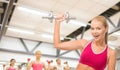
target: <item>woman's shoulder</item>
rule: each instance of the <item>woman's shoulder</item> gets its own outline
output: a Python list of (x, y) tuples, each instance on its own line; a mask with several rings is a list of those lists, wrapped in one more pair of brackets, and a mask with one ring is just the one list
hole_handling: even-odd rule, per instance
[(108, 53), (109, 57), (112, 56), (116, 56), (116, 49), (114, 48), (108, 47)]
[[(6, 70), (7, 70), (12, 67), (8, 66), (7, 65)], [(14, 68), (15, 69), (17, 69), (16, 65)]]
[(78, 39), (80, 40), (76, 40), (84, 44), (87, 44), (89, 41), (85, 39)]
[(77, 41), (80, 42), (82, 47), (82, 49), (83, 49), (91, 42), (85, 39), (81, 39)]
[(108, 50), (108, 52), (111, 53), (115, 53), (116, 51), (116, 49), (114, 48), (108, 47), (109, 52)]

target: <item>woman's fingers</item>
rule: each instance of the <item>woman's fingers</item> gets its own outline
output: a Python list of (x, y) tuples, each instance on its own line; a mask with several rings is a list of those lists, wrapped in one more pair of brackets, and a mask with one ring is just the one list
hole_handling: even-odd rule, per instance
[(61, 14), (57, 14), (56, 19), (56, 21), (60, 21), (61, 22), (65, 20), (66, 16), (62, 13)]

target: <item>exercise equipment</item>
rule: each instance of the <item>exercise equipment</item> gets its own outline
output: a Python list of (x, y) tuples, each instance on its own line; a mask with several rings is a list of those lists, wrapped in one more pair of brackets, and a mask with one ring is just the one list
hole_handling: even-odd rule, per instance
[[(53, 11), (51, 11), (48, 16), (41, 17), (44, 19), (49, 19), (51, 23), (52, 23), (55, 18), (56, 20), (56, 17), (53, 13)], [(70, 12), (66, 12), (65, 14), (66, 18), (65, 19), (67, 24), (70, 20), (75, 20), (76, 18), (75, 17), (71, 17), (69, 13)]]

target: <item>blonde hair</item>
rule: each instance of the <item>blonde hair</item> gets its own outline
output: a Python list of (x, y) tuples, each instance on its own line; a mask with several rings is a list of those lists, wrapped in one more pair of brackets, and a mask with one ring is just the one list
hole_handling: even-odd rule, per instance
[(106, 34), (105, 35), (105, 42), (107, 45), (108, 37), (108, 26), (109, 28), (106, 18), (103, 16), (97, 16), (92, 19), (95, 20), (102, 22), (104, 26), (107, 30)]
[(38, 49), (35, 53), (36, 55), (39, 51), (41, 55), (41, 51), (39, 50)]

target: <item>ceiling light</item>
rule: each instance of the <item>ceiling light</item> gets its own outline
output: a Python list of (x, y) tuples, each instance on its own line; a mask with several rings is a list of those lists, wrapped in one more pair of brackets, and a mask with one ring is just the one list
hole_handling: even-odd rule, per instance
[(120, 32), (115, 32), (112, 34), (119, 35), (120, 37)]
[(20, 33), (27, 34), (36, 34), (34, 32), (26, 30), (14, 28), (8, 28), (8, 30)]
[(24, 7), (19, 6), (16, 8), (22, 11), (27, 12), (33, 14), (39, 15), (43, 17), (44, 16), (49, 16), (49, 13), (47, 12), (36, 9)]
[[(46, 38), (53, 39), (53, 35), (49, 34), (41, 34), (42, 37)], [(61, 37), (60, 40), (63, 40), (64, 38), (65, 37)]]
[(85, 28), (88, 24), (89, 23), (82, 22), (75, 20), (70, 20), (69, 23), (75, 25), (85, 26)]

